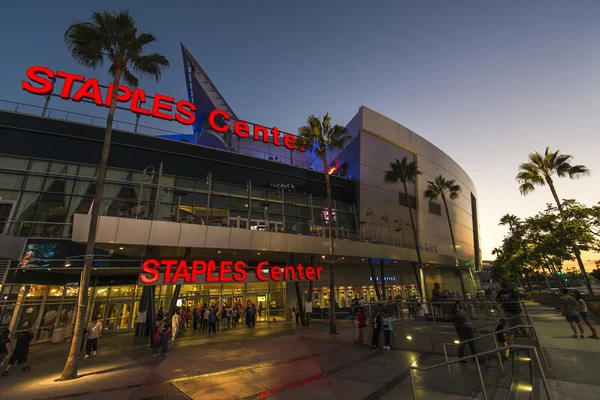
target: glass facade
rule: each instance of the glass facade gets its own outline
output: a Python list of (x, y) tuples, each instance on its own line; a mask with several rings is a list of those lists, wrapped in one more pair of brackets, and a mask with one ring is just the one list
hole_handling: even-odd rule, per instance
[[(282, 189), (275, 190), (230, 184), (222, 182), (159, 174), (153, 168), (142, 171), (108, 168), (100, 209), (101, 215), (190, 223), (313, 235), (326, 235), (328, 220), (326, 210), (326, 200), (308, 194)], [(96, 166), (0, 155), (0, 204), (4, 218), (0, 227), (4, 232), (19, 236), (54, 238), (70, 238), (74, 213), (87, 213), (92, 205), (97, 171)], [(341, 238), (358, 239), (354, 209), (352, 204), (336, 201), (333, 222), (334, 235)]]

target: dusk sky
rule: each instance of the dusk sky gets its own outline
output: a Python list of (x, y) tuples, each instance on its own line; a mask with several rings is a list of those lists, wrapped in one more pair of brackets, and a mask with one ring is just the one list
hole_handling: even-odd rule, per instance
[[(588, 165), (593, 176), (577, 181), (558, 180), (557, 189), (561, 198), (574, 198), (591, 206), (600, 200), (600, 158), (598, 154), (600, 119), (600, 1), (491, 2), (451, 1), (406, 2), (394, 1), (203, 1), (169, 2), (152, 0), (87, 2), (63, 1), (6, 2), (0, 17), (3, 57), (0, 66), (0, 99), (41, 105), (44, 100), (22, 91), (20, 85), (28, 66), (41, 65), (108, 81), (107, 67), (94, 72), (76, 64), (63, 44), (63, 33), (73, 20), (86, 20), (94, 9), (128, 7), (141, 31), (154, 33), (160, 40), (150, 49), (166, 55), (172, 65), (160, 82), (141, 81), (145, 91), (165, 93), (179, 99), (187, 98), (180, 46), (183, 42), (214, 82), (239, 117), (295, 133), (308, 115), (330, 113), (335, 123), (346, 124), (363, 105), (384, 114), (431, 141), (456, 160), (472, 178), (477, 188), (483, 257), (492, 260), (491, 249), (499, 245), (506, 228), (497, 226), (499, 218), (507, 212), (523, 217), (534, 215), (553, 199), (545, 187), (526, 197), (520, 196), (515, 178), (519, 163), (526, 161), (528, 152), (550, 147), (575, 156), (575, 163)], [(52, 107), (104, 115), (106, 110), (53, 99)], [(182, 131), (181, 126), (170, 125), (171, 129)], [(115, 119), (129, 119), (124, 113)]]

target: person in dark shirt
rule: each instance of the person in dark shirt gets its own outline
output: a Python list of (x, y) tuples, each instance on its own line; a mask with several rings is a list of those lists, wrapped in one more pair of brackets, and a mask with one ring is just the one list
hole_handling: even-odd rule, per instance
[[(510, 332), (498, 332), (507, 329), (507, 322), (503, 317), (499, 322), (496, 328), (497, 334), (496, 333), (497, 340), (499, 345), (504, 346), (511, 346), (514, 342), (514, 335)], [(505, 361), (509, 359), (510, 350), (507, 349), (503, 352), (502, 357)]]
[[(522, 325), (522, 318), (520, 317), (522, 310), (519, 302), (520, 298), (519, 294), (517, 290), (511, 289), (507, 283), (502, 283), (501, 287), (501, 291), (497, 294), (497, 300), (501, 305), (502, 309), (504, 310), (506, 319), (509, 327), (513, 327), (518, 325)], [(522, 334), (526, 333), (521, 329), (518, 331)]]
[[(33, 328), (30, 328), (29, 331), (23, 332), (19, 335), (15, 349), (10, 358), (6, 369), (2, 375), (4, 377), (9, 375), (8, 371), (12, 365), (16, 362), (20, 365), (26, 364), (29, 348), (30, 343), (33, 338)], [(30, 367), (25, 366), (21, 368), (21, 372), (25, 372), (30, 370)]]
[(11, 346), (10, 331), (8, 330), (4, 330), (0, 335), (0, 367), (4, 362), (4, 360), (10, 358), (12, 352), (11, 351)]

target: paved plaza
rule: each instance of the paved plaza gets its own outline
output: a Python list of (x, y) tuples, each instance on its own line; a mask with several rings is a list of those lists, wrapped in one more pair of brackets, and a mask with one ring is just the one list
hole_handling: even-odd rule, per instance
[[(326, 323), (315, 322), (311, 328), (296, 329), (292, 323), (259, 324), (253, 329), (238, 327), (209, 338), (205, 332), (185, 332), (166, 356), (154, 357), (146, 342), (127, 334), (106, 335), (100, 340), (98, 356), (80, 361), (80, 378), (69, 382), (55, 382), (61, 371), (68, 348), (68, 343), (33, 345), (30, 352), (31, 371), (23, 374), (15, 367), (10, 376), (0, 379), (0, 399), (108, 399), (260, 399), (390, 399), (411, 398), (408, 368), (411, 364), (430, 365), (444, 361), (442, 356), (401, 350), (373, 350), (367, 345), (354, 345), (354, 326), (351, 322), (339, 321), (339, 335), (328, 335)], [(528, 308), (553, 369), (548, 374), (554, 399), (600, 398), (600, 389), (595, 368), (600, 348), (600, 341), (571, 339), (569, 327), (558, 313), (549, 308), (530, 303)], [(415, 374), (418, 399), (465, 399), (474, 392), (477, 375), (475, 366), (454, 366), (452, 379), (441, 369)]]

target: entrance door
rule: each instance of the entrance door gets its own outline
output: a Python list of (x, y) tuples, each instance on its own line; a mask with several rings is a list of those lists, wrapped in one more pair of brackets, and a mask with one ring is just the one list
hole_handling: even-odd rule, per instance
[(11, 218), (14, 204), (14, 202), (10, 201), (0, 201), (0, 233), (4, 233), (8, 229), (10, 218)]
[(132, 312), (133, 308), (133, 301), (115, 301), (113, 302), (109, 302), (105, 320), (104, 329), (108, 332), (127, 331), (131, 325)]

